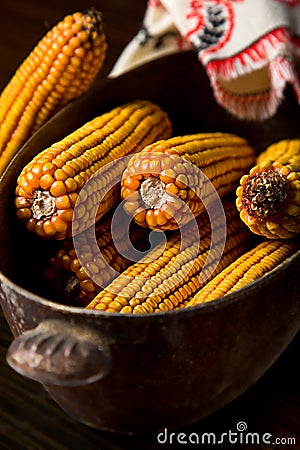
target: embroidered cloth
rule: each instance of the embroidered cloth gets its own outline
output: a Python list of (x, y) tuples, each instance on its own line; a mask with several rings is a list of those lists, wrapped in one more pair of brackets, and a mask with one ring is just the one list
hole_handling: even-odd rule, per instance
[(300, 54), (300, 0), (149, 0), (142, 25), (138, 33), (124, 49), (116, 62), (109, 76), (114, 77), (148, 61), (171, 53), (192, 49), (207, 72), (216, 101), (229, 112), (240, 119), (253, 120), (263, 120), (275, 114), (284, 96), (284, 91), (287, 83), (291, 83), (297, 99), (300, 104), (300, 84), (299, 80)]

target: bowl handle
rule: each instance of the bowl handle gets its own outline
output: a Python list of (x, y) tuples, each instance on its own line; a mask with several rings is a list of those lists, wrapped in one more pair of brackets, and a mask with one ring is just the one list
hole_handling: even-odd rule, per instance
[(15, 339), (11, 344), (7, 353), (7, 362), (18, 373), (46, 385), (74, 386), (85, 385), (99, 380), (107, 375), (111, 367), (111, 353), (108, 346), (95, 330), (85, 328), (80, 325), (73, 324), (58, 320), (51, 319), (43, 321), (34, 329), (26, 331)]

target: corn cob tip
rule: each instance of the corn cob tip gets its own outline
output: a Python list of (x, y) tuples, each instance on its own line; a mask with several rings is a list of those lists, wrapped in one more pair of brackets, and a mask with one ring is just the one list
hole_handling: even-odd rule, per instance
[(51, 217), (56, 211), (55, 200), (55, 198), (47, 191), (36, 190), (34, 196), (31, 208), (33, 218), (39, 220), (43, 218)]
[(91, 8), (86, 9), (82, 14), (83, 25), (82, 26), (83, 30), (87, 32), (89, 40), (92, 41), (93, 39), (99, 32), (104, 33), (103, 25), (104, 26), (103, 20), (103, 16), (102, 12), (93, 7), (89, 7)]
[(240, 213), (241, 218), (253, 233), (272, 239), (280, 238), (285, 239), (293, 237), (300, 232), (300, 173), (298, 170), (299, 161), (295, 157), (294, 164), (295, 165), (278, 161), (263, 161), (252, 168), (248, 174), (243, 176), (240, 181), (240, 185), (236, 192), (236, 205)]
[(151, 176), (147, 178), (141, 183), (140, 190), (141, 199), (147, 208), (159, 208), (164, 204), (167, 199), (168, 195), (165, 190), (165, 184), (158, 178)]
[[(24, 167), (17, 180), (15, 205), (18, 219), (24, 222), (28, 230), (46, 238), (62, 239), (78, 233), (91, 226), (108, 212), (120, 200), (118, 178), (125, 167), (125, 163), (122, 157), (139, 151), (152, 142), (171, 136), (172, 125), (167, 114), (157, 105), (147, 100), (136, 100), (117, 107), (91, 120), (60, 141), (53, 144), (38, 154)], [(100, 171), (105, 169), (105, 176), (96, 176)], [(93, 175), (92, 183), (86, 185), (86, 190), (82, 189)], [(77, 205), (77, 214), (73, 214)], [(78, 205), (79, 193), (81, 197)]]
[(286, 177), (281, 173), (271, 170), (260, 172), (258, 172), (253, 176), (248, 177), (243, 189), (242, 198), (242, 205), (249, 215), (258, 218), (269, 218), (283, 211), (288, 195), (288, 183)]
[(51, 117), (70, 101), (86, 92), (90, 87), (103, 65), (106, 56), (107, 44), (103, 24), (102, 13), (94, 8), (90, 8), (84, 12), (77, 12), (67, 15), (47, 32), (19, 67), (0, 95), (0, 174), (4, 170), (8, 163), (29, 137), (35, 132)]
[(246, 140), (238, 136), (218, 132), (214, 133), (201, 133), (174, 137), (169, 139), (159, 141), (146, 147), (141, 152), (130, 159), (123, 174), (121, 184), (121, 196), (124, 200), (124, 208), (127, 213), (132, 216), (138, 225), (156, 230), (172, 230), (182, 227), (205, 210), (210, 201), (216, 198), (216, 195), (223, 196), (234, 191), (240, 177), (255, 161), (255, 153)]
[(96, 8), (92, 6), (88, 8), (83, 12), (83, 16), (90, 22), (92, 26), (94, 26), (96, 21), (96, 24), (103, 22), (103, 16), (102, 12), (96, 9)]

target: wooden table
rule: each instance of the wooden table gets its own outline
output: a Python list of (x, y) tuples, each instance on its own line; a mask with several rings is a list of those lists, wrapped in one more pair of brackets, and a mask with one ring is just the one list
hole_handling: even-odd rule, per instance
[[(121, 436), (99, 431), (78, 423), (64, 413), (49, 397), (39, 384), (21, 377), (8, 367), (5, 360), (6, 351), (13, 338), (3, 316), (0, 312), (0, 449), (80, 450), (127, 449), (186, 448), (187, 445), (158, 444), (157, 435), (139, 436)], [(299, 359), (300, 335), (298, 334), (286, 350), (262, 378), (245, 393), (233, 402), (209, 417), (180, 431), (189, 436), (190, 433), (215, 433), (218, 438), (223, 432), (236, 431), (237, 422), (246, 422), (248, 432), (262, 434), (271, 433), (270, 441), (275, 442), (276, 438), (293, 438), (297, 443), (293, 445), (268, 445), (247, 445), (239, 442), (232, 447), (236, 449), (276, 449), (283, 448), (300, 449), (300, 371), (297, 363)], [(46, 31), (68, 13), (84, 9), (88, 6), (84, 0), (49, 0), (41, 2), (36, 0), (11, 0), (0, 5), (0, 89), (2, 89), (20, 63)], [(106, 61), (101, 76), (106, 76), (124, 46), (138, 30), (145, 10), (146, 0), (95, 0), (92, 5), (103, 11), (109, 48)], [(217, 448), (228, 449), (229, 445), (217, 445)], [(213, 448), (209, 444), (200, 448)]]

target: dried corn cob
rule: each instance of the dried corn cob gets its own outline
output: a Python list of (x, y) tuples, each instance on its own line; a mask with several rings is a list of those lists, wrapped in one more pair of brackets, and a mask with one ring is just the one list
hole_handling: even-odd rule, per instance
[(269, 146), (262, 152), (257, 156), (256, 164), (259, 164), (264, 161), (268, 160), (275, 161), (279, 161), (283, 163), (292, 163), (294, 158), (300, 157), (300, 139), (285, 139), (274, 143)]
[(107, 48), (101, 13), (92, 8), (83, 13), (79, 12), (67, 16), (45, 35), (18, 69), (0, 96), (0, 174), (13, 156), (26, 140), (49, 118), (71, 100), (84, 93), (90, 86), (103, 65)]
[[(96, 294), (115, 278), (115, 271), (119, 273), (124, 271), (135, 259), (135, 254), (131, 255), (130, 248), (131, 243), (137, 251), (145, 251), (148, 244), (148, 234), (146, 230), (132, 223), (127, 237), (127, 230), (121, 222), (111, 230), (112, 218), (110, 214), (107, 218), (101, 220), (96, 224), (95, 229), (91, 228), (77, 236), (76, 248), (80, 250), (80, 259), (75, 249), (73, 239), (66, 239), (62, 241), (60, 248), (56, 250), (53, 256), (51, 256), (48, 267), (45, 268), (44, 273), (45, 278), (56, 295), (61, 294), (65, 302), (85, 306), (96, 296)], [(95, 249), (92, 244), (94, 237), (95, 233), (97, 244), (97, 249)], [(114, 271), (110, 271), (107, 265), (113, 268)]]
[[(187, 223), (194, 216), (186, 213), (187, 206), (195, 217), (205, 210), (203, 201), (208, 202), (211, 197), (211, 187), (207, 180), (209, 179), (221, 197), (233, 190), (241, 176), (255, 161), (255, 153), (246, 140), (234, 135), (222, 133), (205, 133), (175, 137), (149, 145), (139, 154), (135, 155), (130, 159), (122, 178), (121, 196), (125, 201), (124, 208), (129, 215), (133, 215), (136, 222), (142, 226), (160, 230), (175, 229)], [(203, 179), (199, 176), (200, 170), (207, 178)]]
[[(116, 184), (116, 178), (123, 169), (125, 164), (123, 159), (118, 159), (127, 154), (139, 151), (148, 144), (159, 138), (170, 136), (171, 130), (171, 125), (167, 115), (156, 105), (148, 101), (139, 100), (131, 102), (113, 109), (87, 123), (61, 141), (54, 144), (37, 155), (23, 170), (18, 179), (15, 202), (19, 219), (26, 222), (27, 229), (43, 237), (52, 237), (56, 239), (62, 239), (71, 235), (72, 222), (74, 207), (80, 191), (91, 176), (110, 162), (117, 161), (93, 181), (95, 183), (88, 186), (87, 201), (80, 204), (80, 212), (77, 208), (80, 220), (73, 224), (73, 234), (82, 231), (94, 224), (95, 217), (91, 217), (91, 208), (101, 202), (96, 218), (96, 222), (113, 206), (119, 198), (119, 183)], [(110, 185), (112, 189), (102, 200), (102, 189)]]
[(253, 233), (264, 236), (271, 239), (292, 237), (300, 231), (300, 155), (299, 151), (300, 145), (298, 140), (291, 140), (289, 141), (283, 141), (267, 148), (259, 158), (259, 163), (250, 170), (249, 174), (243, 176), (240, 181), (240, 185), (237, 190), (237, 195), (236, 204), (239, 211), (241, 219), (246, 223)]
[[(178, 230), (170, 233), (167, 240), (166, 245), (158, 245), (151, 250), (147, 256), (127, 269), (94, 298), (87, 308), (110, 312), (133, 313), (141, 313), (165, 311), (180, 307), (182, 303), (198, 290), (210, 278), (229, 264), (249, 248), (249, 232), (240, 220), (234, 205), (226, 202), (224, 206), (227, 223), (227, 234), (224, 252), (220, 239), (212, 250), (213, 256), (206, 268), (201, 272), (208, 258), (211, 242), (211, 227), (206, 213), (201, 214), (197, 219), (200, 237), (195, 235), (195, 229), (189, 224), (182, 230), (186, 240), (186, 247), (181, 251), (181, 234)], [(213, 273), (211, 273), (211, 265), (219, 261)]]
[(200, 303), (208, 302), (237, 290), (258, 279), (275, 268), (296, 251), (299, 246), (294, 242), (283, 242), (279, 240), (273, 240), (271, 241), (265, 241), (260, 243), (228, 266), (196, 293), (194, 297), (188, 302), (187, 307), (193, 306)]

